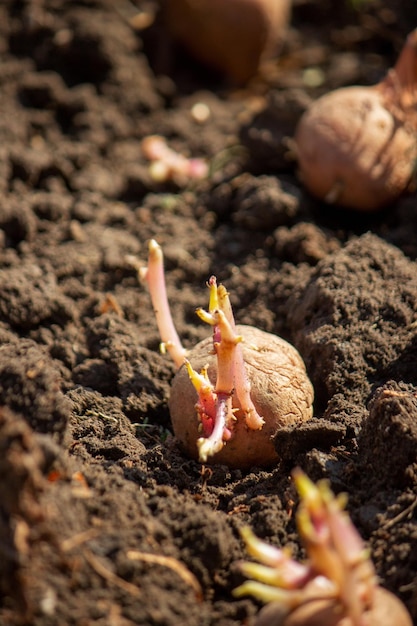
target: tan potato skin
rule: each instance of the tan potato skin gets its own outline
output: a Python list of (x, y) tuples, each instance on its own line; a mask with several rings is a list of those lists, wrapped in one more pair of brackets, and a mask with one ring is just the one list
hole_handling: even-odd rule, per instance
[[(236, 413), (237, 420), (234, 434), (221, 451), (208, 459), (208, 463), (218, 463), (237, 468), (248, 468), (252, 466), (271, 466), (279, 460), (273, 444), (273, 437), (280, 427), (295, 422), (308, 420), (312, 417), (313, 389), (306, 372), (304, 363), (296, 349), (283, 339), (250, 326), (237, 326), (237, 332), (243, 336), (244, 340), (242, 344), (246, 368), (251, 385), (251, 397), (258, 412), (265, 421), (263, 428), (255, 431), (247, 429), (241, 410)], [(199, 429), (199, 422), (196, 410), (197, 394), (190, 381), (185, 367), (181, 367), (175, 377), (172, 385), (169, 406), (174, 433), (189, 456), (198, 459), (197, 440), (200, 436)], [(198, 344), (190, 353), (188, 357), (194, 369), (199, 371), (209, 363), (208, 375), (214, 384), (216, 375), (215, 358), (212, 353), (212, 341), (211, 337)], [(236, 396), (233, 396), (233, 406), (238, 409)]]
[(364, 211), (375, 211), (391, 203), (406, 191), (413, 175), (417, 155), (415, 131), (396, 116), (395, 110), (388, 107), (384, 91), (378, 87), (347, 87), (326, 94), (311, 105), (300, 119), (295, 135), (296, 148), (300, 178), (307, 189), (316, 197), (341, 206)]
[(165, 0), (164, 4), (166, 21), (169, 30), (177, 40), (181, 42), (195, 58), (214, 69), (221, 71), (236, 83), (243, 84), (256, 73), (261, 59), (274, 53), (282, 39), (290, 18), (291, 0)]
[[(272, 603), (261, 610), (254, 626), (353, 626), (351, 618), (341, 616), (341, 606), (335, 602), (327, 600), (315, 600), (295, 610), (289, 615), (285, 617), (278, 603)], [(412, 626), (412, 620), (404, 605), (395, 595), (384, 589), (377, 587), (375, 594), (375, 598), (372, 609), (363, 614), (363, 626)]]

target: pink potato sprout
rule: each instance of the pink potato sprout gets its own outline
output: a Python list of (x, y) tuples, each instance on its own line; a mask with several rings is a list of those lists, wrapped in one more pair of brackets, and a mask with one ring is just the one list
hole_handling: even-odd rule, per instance
[(278, 460), (272, 438), (280, 426), (297, 421), (305, 421), (312, 416), (313, 389), (307, 375), (303, 361), (295, 348), (281, 338), (253, 327), (236, 325), (228, 293), (223, 285), (218, 285), (214, 276), (209, 279), (208, 284), (210, 294), (208, 311), (198, 308), (196, 312), (200, 319), (212, 327), (212, 337), (201, 342), (187, 352), (183, 348), (173, 323), (167, 298), (164, 275), (162, 250), (155, 240), (150, 240), (148, 266), (140, 269), (140, 276), (148, 285), (162, 343), (162, 350), (169, 352), (178, 370), (172, 384), (169, 406), (174, 433), (188, 454), (204, 463), (209, 462), (225, 463), (231, 467), (248, 467), (254, 465), (270, 465)]
[(301, 563), (294, 560), (287, 549), (280, 549), (259, 540), (247, 526), (242, 529), (241, 534), (248, 552), (257, 562), (245, 562), (241, 564), (241, 571), (249, 579), (233, 591), (236, 597), (251, 595), (268, 604), (260, 612), (255, 626), (373, 626), (411, 626), (411, 619), (404, 606), (397, 597), (379, 586), (372, 562), (359, 534), (345, 511), (346, 499), (345, 493), (334, 496), (326, 480), (321, 481), (316, 485), (297, 467), (292, 473), (300, 498), (300, 504), (297, 514), (297, 527), (307, 554), (306, 562)]
[(164, 183), (170, 181), (174, 181), (180, 187), (187, 185), (189, 181), (207, 178), (209, 171), (209, 167), (207, 162), (201, 158), (188, 158), (169, 147), (164, 137), (157, 135), (151, 135), (144, 138), (141, 145), (143, 154), (146, 159), (150, 161), (149, 169), (149, 173), (153, 181), (160, 183)]

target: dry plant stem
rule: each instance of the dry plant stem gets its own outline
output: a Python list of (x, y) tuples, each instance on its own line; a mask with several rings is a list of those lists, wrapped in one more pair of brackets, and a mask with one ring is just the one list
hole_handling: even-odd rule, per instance
[(182, 345), (177, 333), (173, 322), (167, 297), (164, 273), (162, 249), (155, 240), (150, 240), (149, 245), (148, 267), (141, 268), (139, 274), (141, 279), (146, 281), (150, 294), (155, 315), (161, 339), (161, 349), (168, 351), (177, 368), (181, 367), (186, 357), (186, 352)]
[(121, 578), (109, 569), (89, 550), (85, 549), (83, 552), (83, 556), (96, 573), (109, 583), (114, 585), (136, 597), (140, 596), (141, 592), (137, 586)]
[(131, 550), (127, 552), (127, 557), (132, 560), (138, 561), (142, 561), (147, 563), (156, 564), (166, 567), (177, 573), (180, 578), (194, 590), (197, 600), (200, 601), (203, 599), (203, 592), (200, 583), (191, 571), (180, 561), (172, 557), (150, 553), (147, 553), (135, 550)]
[(70, 537), (63, 541), (60, 546), (63, 552), (68, 552), (81, 545), (95, 538), (101, 534), (100, 530), (95, 528), (91, 528), (76, 534)]

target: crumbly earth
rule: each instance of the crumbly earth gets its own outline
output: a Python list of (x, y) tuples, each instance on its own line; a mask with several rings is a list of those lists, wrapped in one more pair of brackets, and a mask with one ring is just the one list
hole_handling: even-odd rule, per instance
[[(382, 584), (403, 600), (417, 623), (417, 223), (417, 195), (405, 197), (379, 214), (364, 216), (324, 206), (308, 197), (297, 178), (289, 147), (295, 124), (310, 100), (339, 85), (376, 83), (392, 64), (417, 13), (415, 0), (363, 2), (359, 9), (326, 0), (295, 0), (291, 26), (281, 57), (244, 88), (237, 89), (193, 61), (168, 38), (159, 16), (145, 28), (155, 4), (131, 0), (3, 0), (0, 6), (0, 623), (5, 626), (134, 626), (229, 626), (252, 625), (260, 605), (250, 598), (234, 599), (231, 592), (242, 580), (238, 563), (245, 555), (238, 528), (247, 523), (264, 540), (291, 547), (296, 557), (303, 558), (293, 518), (298, 501), (289, 474), (300, 465), (312, 479), (328, 478), (335, 492), (348, 492), (348, 510), (369, 548)], [(207, 305), (206, 280), (213, 274), (228, 287), (238, 322), (281, 335), (300, 350), (315, 389), (314, 418), (307, 424), (282, 430), (274, 443), (282, 461), (270, 469), (232, 470), (220, 465), (204, 466), (185, 457), (171, 433), (167, 399), (175, 367), (158, 350), (159, 339), (148, 293), (138, 282), (135, 265), (146, 261), (148, 238), (156, 238), (165, 251), (168, 290), (179, 334), (188, 348), (207, 336), (207, 327), (195, 318), (195, 307)], [(161, 133), (173, 148), (186, 155), (206, 158), (211, 165), (208, 180), (181, 185), (153, 181), (140, 147), (142, 137)], [(203, 122), (192, 116), (194, 103), (205, 103), (211, 115)]]

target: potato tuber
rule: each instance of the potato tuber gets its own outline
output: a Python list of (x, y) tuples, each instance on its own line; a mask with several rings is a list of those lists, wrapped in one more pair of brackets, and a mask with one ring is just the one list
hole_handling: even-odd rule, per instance
[(181, 345), (170, 315), (163, 274), (162, 252), (156, 241), (150, 241), (148, 267), (141, 270), (141, 277), (147, 280), (163, 345), (170, 353), (178, 369), (172, 384), (169, 405), (174, 433), (187, 453), (203, 462), (223, 463), (231, 467), (246, 468), (255, 465), (270, 465), (278, 460), (272, 438), (281, 426), (309, 419), (312, 415), (313, 390), (301, 358), (296, 349), (283, 339), (250, 326), (236, 326), (227, 291), (213, 276), (209, 282), (210, 294), (209, 311), (197, 309), (198, 316), (213, 327), (213, 337), (202, 341), (186, 354)]
[(417, 28), (409, 35), (396, 64), (379, 84), (369, 87), (354, 86), (339, 89), (322, 96), (309, 107), (299, 121), (295, 134), (295, 148), (301, 180), (308, 190), (315, 196), (329, 203), (363, 211), (375, 211), (391, 203), (413, 187), (416, 168), (417, 152)]
[(255, 626), (412, 626), (411, 619), (405, 607), (396, 596), (379, 587), (372, 563), (357, 531), (344, 510), (346, 499), (343, 494), (335, 497), (324, 480), (314, 485), (300, 469), (295, 469), (293, 475), (300, 497), (300, 505), (297, 515), (297, 526), (307, 554), (307, 560), (302, 563), (293, 560), (288, 551), (275, 548), (258, 539), (248, 527), (241, 532), (248, 551), (260, 563), (246, 562), (241, 565), (242, 572), (250, 579), (233, 591), (235, 596), (252, 595), (267, 603), (258, 616)]
[[(247, 425), (243, 410), (235, 391), (231, 394), (233, 418), (229, 428), (231, 437), (224, 446), (223, 436), (218, 443), (219, 450), (212, 455), (211, 462), (223, 463), (231, 467), (249, 467), (255, 465), (270, 465), (278, 460), (273, 443), (273, 438), (280, 426), (309, 419), (312, 414), (313, 391), (306, 374), (304, 363), (295, 348), (283, 339), (250, 326), (237, 325), (236, 331), (243, 339), (241, 346), (244, 363), (251, 389), (250, 395), (258, 415), (262, 416), (264, 424), (254, 429)], [(197, 394), (190, 380), (187, 369), (183, 366), (176, 375), (173, 381), (169, 405), (174, 432), (189, 455), (196, 458), (198, 453), (201, 460), (208, 461), (202, 446), (211, 444), (210, 437), (202, 441), (200, 435), (200, 421), (195, 409)], [(212, 353), (212, 339), (202, 341), (189, 352), (188, 358), (195, 370), (199, 371), (208, 365), (207, 371), (210, 382), (215, 385), (217, 370), (216, 357)]]
[(210, 67), (221, 72), (237, 84), (243, 84), (256, 73), (262, 59), (273, 55), (282, 41), (284, 33), (289, 21), (292, 0), (164, 0), (165, 18), (168, 29), (177, 40), (181, 42), (196, 59)]
[[(266, 613), (266, 607), (261, 611), (255, 626), (356, 626), (352, 619), (341, 614), (340, 605), (336, 600), (313, 600), (296, 609), (282, 621), (280, 617), (274, 616), (274, 607), (270, 606), (270, 610)], [(378, 586), (375, 590), (372, 606), (364, 610), (359, 626), (412, 626), (410, 616), (402, 602), (396, 596), (385, 589)]]

